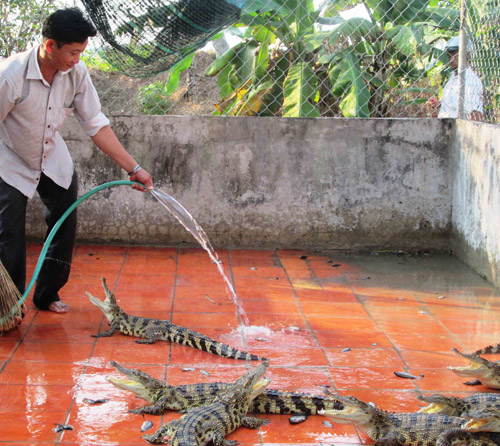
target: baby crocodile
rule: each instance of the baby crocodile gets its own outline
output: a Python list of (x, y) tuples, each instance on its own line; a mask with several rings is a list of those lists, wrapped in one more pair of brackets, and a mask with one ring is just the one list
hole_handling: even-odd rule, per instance
[(500, 363), (487, 360), (475, 354), (467, 354), (459, 352), (455, 347), (451, 350), (461, 357), (468, 359), (470, 363), (468, 366), (462, 367), (455, 367), (449, 366), (448, 369), (453, 371), (457, 375), (462, 377), (475, 378), (479, 381), (486, 387), (494, 389), (500, 389)]
[(446, 396), (438, 394), (429, 395), (429, 396), (418, 395), (416, 399), (429, 403), (429, 405), (419, 410), (419, 412), (426, 413), (439, 413), (451, 416), (456, 416), (461, 417), (469, 413), (477, 410), (496, 411), (500, 413), (500, 394), (492, 393), (477, 393), (463, 398), (452, 396)]
[[(158, 415), (167, 410), (172, 410), (184, 412), (192, 408), (211, 403), (216, 397), (229, 388), (233, 384), (221, 382), (189, 384), (173, 386), (152, 377), (143, 371), (136, 369), (127, 368), (114, 361), (110, 361), (110, 365), (123, 374), (129, 379), (123, 379), (111, 377), (107, 377), (108, 381), (120, 388), (134, 392), (139, 397), (151, 404), (129, 411), (133, 413)], [(334, 398), (326, 396), (316, 396), (292, 392), (287, 392), (270, 389), (265, 389), (263, 393), (257, 396), (250, 405), (249, 412), (276, 414), (294, 414), (313, 415), (322, 409), (341, 409), (343, 404)]]
[(452, 428), (459, 428), (464, 419), (440, 414), (410, 413), (394, 413), (385, 411), (351, 396), (342, 396), (334, 395), (343, 403), (344, 408), (340, 410), (334, 410), (330, 409), (317, 412), (326, 416), (334, 422), (342, 424), (351, 424), (362, 431), (374, 441), (375, 446), (435, 446), (438, 438), (441, 433)]
[(442, 433), (437, 440), (436, 446), (496, 446), (500, 445), (500, 416), (497, 411), (480, 410), (474, 411), (467, 415), (466, 419), (460, 428), (454, 428)]
[(114, 295), (107, 286), (104, 277), (102, 281), (106, 296), (104, 302), (88, 293), (86, 293), (92, 303), (103, 311), (111, 326), (109, 330), (93, 335), (95, 337), (108, 337), (113, 335), (117, 330), (125, 335), (139, 337), (144, 339), (135, 341), (138, 343), (151, 344), (158, 340), (166, 340), (224, 357), (228, 358), (244, 360), (266, 360), (266, 358), (244, 352), (189, 329), (174, 324), (166, 320), (162, 320), (128, 315), (118, 306)]
[(253, 399), (265, 390), (271, 379), (264, 377), (268, 364), (264, 362), (256, 368), (239, 378), (223, 392), (210, 404), (190, 410), (179, 419), (169, 422), (152, 435), (144, 435), (144, 439), (151, 443), (160, 444), (166, 436), (170, 437), (169, 446), (203, 446), (212, 441), (217, 446), (227, 446), (236, 444), (236, 442), (225, 440), (225, 436), (241, 426), (257, 429), (260, 425), (268, 423), (268, 420), (252, 417), (246, 415)]

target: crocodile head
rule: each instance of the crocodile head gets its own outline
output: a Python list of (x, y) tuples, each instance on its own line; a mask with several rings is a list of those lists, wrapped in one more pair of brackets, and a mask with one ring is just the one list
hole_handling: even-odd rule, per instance
[(318, 414), (325, 416), (336, 423), (343, 424), (351, 424), (357, 427), (364, 432), (371, 436), (371, 432), (381, 426), (385, 425), (386, 412), (371, 404), (366, 403), (352, 396), (346, 396), (334, 395), (334, 398), (339, 400), (343, 406), (341, 409), (330, 409), (318, 411)]
[(90, 300), (92, 304), (100, 308), (110, 323), (113, 323), (114, 320), (124, 313), (122, 309), (117, 305), (116, 300), (113, 293), (109, 289), (106, 284), (105, 278), (103, 276), (102, 281), (106, 296), (104, 302), (87, 292), (86, 293)]
[(500, 432), (500, 415), (498, 412), (489, 410), (478, 410), (469, 413), (464, 417), (468, 420), (462, 424), (461, 427), (463, 429), (470, 432)]
[(253, 400), (264, 391), (269, 384), (271, 379), (264, 376), (269, 363), (266, 361), (261, 364), (236, 380), (227, 390), (220, 395), (215, 399), (227, 404), (236, 405), (238, 409), (243, 410), (245, 414)]
[(463, 400), (461, 398), (453, 396), (445, 396), (438, 394), (434, 394), (427, 396), (421, 395), (417, 395), (417, 399), (429, 403), (429, 405), (420, 409), (419, 412), (431, 414), (436, 413), (452, 416), (459, 416), (463, 412), (464, 406)]
[(474, 378), (478, 380), (486, 387), (496, 389), (500, 389), (500, 365), (499, 363), (487, 360), (475, 354), (468, 354), (462, 353), (455, 348), (451, 350), (459, 356), (469, 360), (470, 364), (464, 367), (455, 367), (449, 366), (448, 369), (453, 371), (456, 374), (461, 377)]
[(110, 365), (116, 368), (116, 370), (127, 376), (128, 379), (117, 378), (113, 377), (106, 377), (107, 381), (120, 388), (126, 390), (131, 391), (139, 397), (151, 404), (156, 403), (160, 396), (166, 395), (167, 391), (170, 386), (157, 379), (150, 376), (148, 374), (137, 369), (130, 369), (123, 366), (114, 361), (110, 361)]

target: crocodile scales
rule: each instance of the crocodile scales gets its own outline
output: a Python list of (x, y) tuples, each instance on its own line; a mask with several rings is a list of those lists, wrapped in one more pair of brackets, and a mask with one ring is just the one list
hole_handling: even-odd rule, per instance
[(448, 396), (437, 394), (427, 395), (429, 396), (418, 395), (416, 398), (429, 404), (427, 406), (422, 408), (419, 412), (426, 413), (439, 413), (448, 415), (461, 417), (473, 411), (480, 410), (492, 410), (500, 413), (500, 394), (496, 393), (478, 393), (461, 398), (456, 396)]
[(142, 437), (149, 442), (156, 444), (162, 443), (166, 436), (170, 437), (169, 446), (203, 446), (212, 441), (217, 446), (225, 446), (236, 445), (235, 441), (227, 441), (224, 437), (239, 427), (257, 428), (263, 424), (268, 424), (268, 420), (246, 416), (252, 400), (265, 389), (271, 380), (263, 376), (269, 363), (265, 362), (239, 378), (223, 392), (210, 404), (190, 410), (179, 419), (170, 422), (163, 426), (156, 433)]
[(435, 446), (496, 446), (500, 445), (500, 413), (495, 409), (482, 409), (480, 410), (473, 410), (464, 416), (465, 420), (462, 424), (460, 428), (454, 428), (444, 432), (439, 436)]
[(340, 410), (330, 410), (319, 411), (319, 414), (326, 416), (336, 423), (345, 424), (351, 424), (362, 431), (374, 441), (375, 446), (435, 446), (440, 434), (454, 428), (460, 428), (465, 419), (439, 414), (411, 413), (395, 413), (386, 411), (351, 396), (344, 396), (334, 395), (343, 403), (344, 408)]
[(473, 353), (476, 355), (489, 354), (496, 354), (500, 353), (500, 343), (496, 344), (492, 344), (477, 350)]
[[(172, 386), (152, 377), (141, 370), (128, 368), (121, 365), (114, 361), (110, 361), (110, 365), (128, 378), (127, 380), (113, 377), (107, 377), (108, 381), (120, 388), (134, 392), (139, 397), (151, 404), (129, 411), (138, 414), (147, 414), (158, 415), (167, 410), (186, 411), (192, 408), (211, 403), (215, 398), (230, 387), (231, 383), (218, 382), (210, 383), (202, 383)], [(272, 414), (290, 414), (315, 415), (320, 409), (342, 409), (342, 403), (334, 398), (326, 396), (314, 396), (301, 393), (280, 391), (266, 388), (263, 393), (257, 396), (250, 405), (249, 412)]]
[(226, 344), (222, 343), (202, 334), (164, 320), (129, 315), (117, 305), (114, 295), (107, 286), (104, 278), (102, 278), (102, 282), (106, 296), (104, 302), (88, 293), (86, 293), (92, 303), (103, 311), (111, 326), (109, 330), (93, 335), (95, 337), (108, 337), (113, 335), (117, 330), (125, 335), (145, 338), (135, 342), (142, 344), (151, 344), (158, 340), (165, 340), (187, 346), (223, 357), (242, 360), (259, 360), (264, 361), (268, 359), (252, 354), (244, 352)]

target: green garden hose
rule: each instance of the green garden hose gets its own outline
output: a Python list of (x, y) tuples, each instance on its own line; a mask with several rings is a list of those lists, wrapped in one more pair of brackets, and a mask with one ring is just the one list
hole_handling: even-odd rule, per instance
[[(47, 237), (45, 241), (31, 279), (24, 293), (19, 301), (19, 305), (22, 306), (37, 279), (50, 244), (56, 233), (68, 216), (73, 212), (76, 207), (88, 198), (103, 189), (121, 185), (127, 185), (142, 184), (136, 182), (125, 180), (117, 180), (119, 181), (114, 181), (103, 184), (89, 191), (76, 200), (65, 212), (55, 224)], [(5, 316), (0, 319), (0, 326), (4, 323), (8, 316)]]

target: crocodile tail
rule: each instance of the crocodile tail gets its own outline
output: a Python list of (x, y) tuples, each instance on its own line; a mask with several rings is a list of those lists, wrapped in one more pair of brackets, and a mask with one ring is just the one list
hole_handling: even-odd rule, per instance
[(226, 344), (222, 343), (204, 335), (191, 330), (183, 329), (176, 330), (171, 326), (170, 340), (173, 342), (217, 355), (223, 357), (242, 360), (254, 360), (265, 361), (266, 358), (244, 352)]
[(491, 345), (485, 347), (478, 350), (474, 352), (475, 355), (488, 354), (493, 354), (500, 353), (500, 342), (499, 344)]
[(197, 346), (195, 348), (223, 357), (234, 359), (242, 360), (259, 361), (265, 361), (268, 359), (253, 354), (242, 351), (236, 348), (207, 337), (198, 338), (193, 340), (195, 341)]

